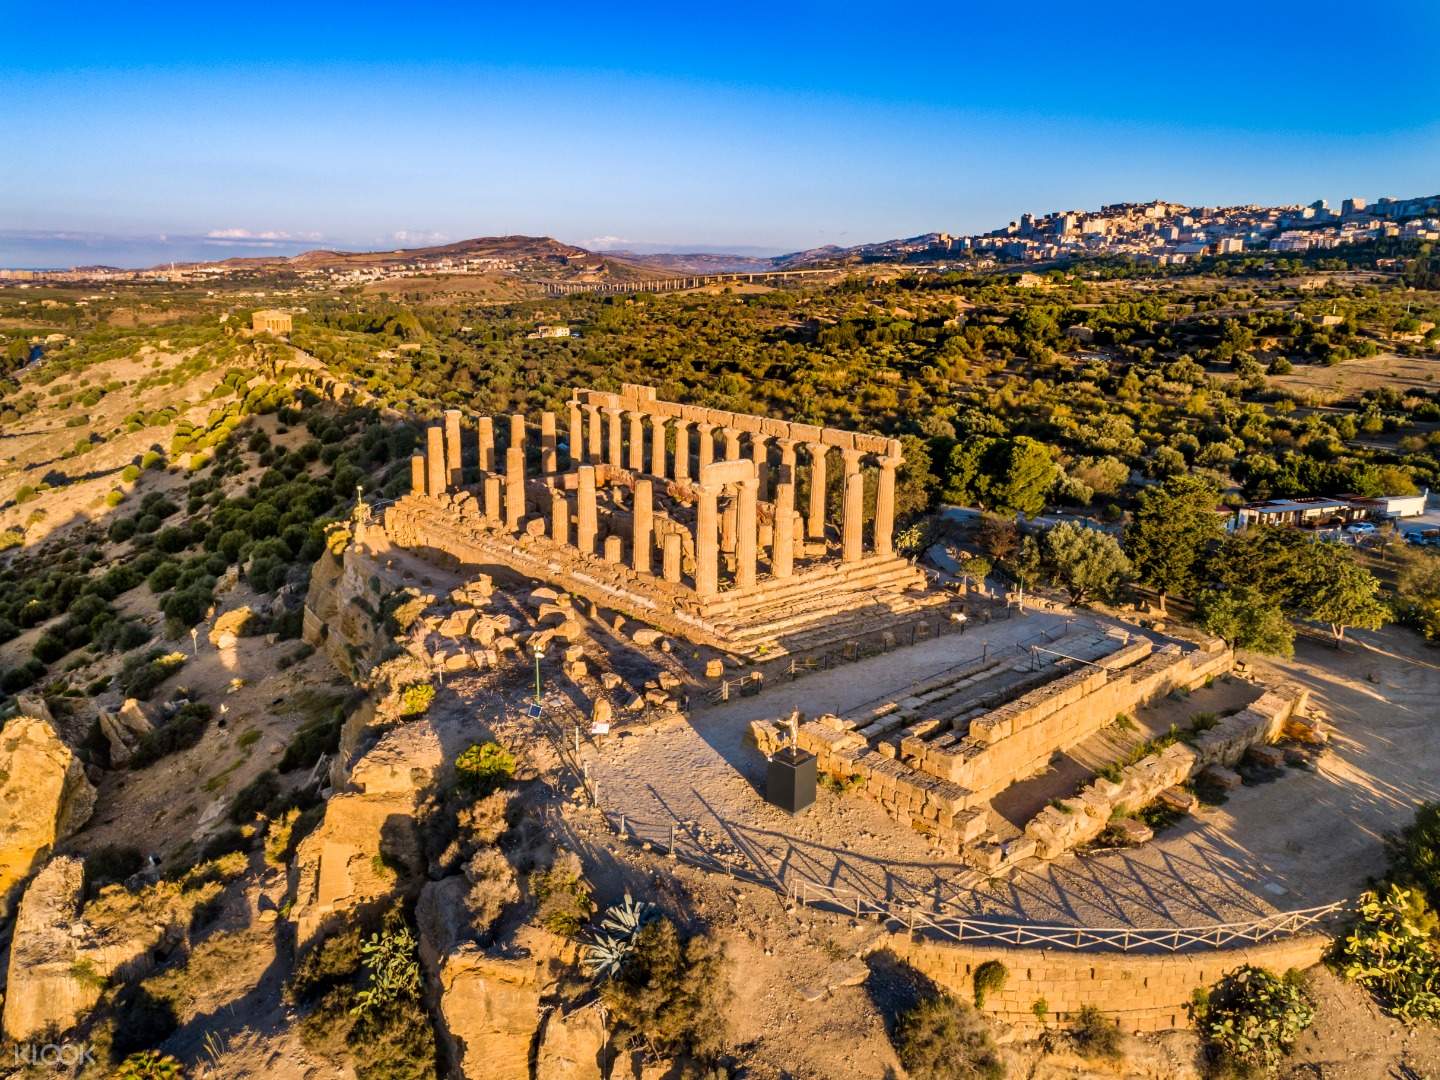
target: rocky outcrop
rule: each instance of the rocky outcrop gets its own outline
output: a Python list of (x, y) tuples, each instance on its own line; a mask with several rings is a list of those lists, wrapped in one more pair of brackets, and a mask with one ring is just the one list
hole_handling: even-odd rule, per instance
[(30, 884), (19, 907), (10, 954), (3, 1018), (4, 1035), (18, 1042), (68, 1030), (97, 1004), (106, 981), (118, 974), (138, 970), (159, 938), (170, 928), (145, 922), (134, 928), (134, 934), (99, 931), (81, 918), (84, 882), (83, 860), (68, 855), (52, 859)]
[(239, 637), (245, 635), (255, 618), (252, 609), (246, 605), (224, 612), (216, 618), (207, 636), (211, 645), (221, 650), (234, 649)]
[(356, 552), (348, 548), (343, 555), (322, 554), (313, 567), (304, 606), (302, 632), (304, 640), (313, 647), (324, 652), (334, 665), (353, 682), (357, 682), (387, 642), (379, 612), (382, 599), (378, 586), (366, 572)]
[(42, 698), (24, 694), (18, 699), (19, 714), (11, 718), (0, 732), (0, 918), (10, 914), (17, 888), (44, 861), (55, 843), (77, 831), (92, 815), (97, 793), (85, 775), (84, 764), (58, 736), (55, 722)]
[(109, 745), (110, 764), (117, 768), (123, 767), (128, 763), (141, 739), (153, 730), (153, 723), (143, 705), (133, 698), (127, 698), (116, 713), (101, 711), (98, 718), (101, 731)]
[(567, 1015), (555, 1010), (548, 1013), (543, 1024), (536, 1059), (535, 1080), (601, 1080), (606, 1041), (606, 1028), (599, 1008), (592, 1006), (575, 1010)]
[[(540, 1001), (556, 989), (560, 977), (576, 960), (575, 944), (537, 927), (523, 926), (507, 949), (486, 951), (469, 941), (443, 956), (435, 973), (440, 992), (441, 1029), (459, 1073), (468, 1080), (531, 1080), (529, 1063), (540, 1025)], [(582, 1059), (586, 1037), (580, 1020), (573, 1031), (557, 1032), (553, 1056), (557, 1068), (570, 1054)], [(599, 1077), (598, 1071), (540, 1074), (554, 1076)], [(423, 950), (435, 954), (433, 943)]]
[(294, 901), (290, 917), (296, 927), (296, 950), (304, 950), (332, 928), (359, 913), (383, 906), (397, 892), (399, 870), (421, 877), (424, 867), (414, 816), (417, 808), (431, 787), (442, 760), (440, 740), (429, 721), (422, 719), (391, 729), (351, 770), (348, 789), (329, 799), (322, 823), (300, 843), (290, 870)]

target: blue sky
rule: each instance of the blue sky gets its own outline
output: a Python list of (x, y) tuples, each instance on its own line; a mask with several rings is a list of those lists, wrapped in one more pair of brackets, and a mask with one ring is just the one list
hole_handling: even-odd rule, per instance
[(501, 233), (545, 234), (588, 246), (782, 250), (870, 241), (940, 229), (963, 233), (993, 228), (1025, 212), (1158, 197), (1194, 203), (1285, 202), (1440, 191), (1440, 66), (1429, 52), (1440, 35), (1440, 6), (1431, 1), (1027, 4), (789, 5), (248, 5), (232, 14), (214, 5), (0, 3), (0, 265), (130, 264), (322, 246), (393, 247)]

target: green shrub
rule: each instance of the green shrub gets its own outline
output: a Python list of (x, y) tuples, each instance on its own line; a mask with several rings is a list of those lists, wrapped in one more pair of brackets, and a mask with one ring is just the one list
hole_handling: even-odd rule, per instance
[(203, 736), (214, 712), (209, 705), (197, 702), (189, 702), (179, 708), (169, 720), (142, 737), (129, 762), (130, 769), (145, 768), (168, 755), (197, 745)]
[(434, 699), (436, 691), (434, 686), (428, 683), (416, 683), (405, 687), (401, 692), (400, 705), (401, 716), (408, 718), (416, 717), (426, 714)]
[(1071, 1028), (1071, 1036), (1080, 1052), (1088, 1058), (1102, 1058), (1118, 1062), (1123, 1056), (1121, 1033), (1117, 1024), (1108, 1018), (1096, 1007), (1087, 1005), (1080, 1009)]
[(547, 870), (535, 875), (531, 882), (531, 888), (538, 902), (537, 918), (541, 925), (553, 933), (566, 937), (574, 938), (593, 914), (595, 907), (589, 887), (581, 874), (578, 861), (572, 858), (559, 860)]
[(1342, 976), (1363, 986), (1388, 1010), (1405, 1021), (1440, 1022), (1440, 922), (1422, 892), (1393, 884), (1382, 894), (1370, 890), (1360, 897), (1358, 915), (1348, 934), (1335, 946), (1334, 956)]
[(616, 1029), (617, 1041), (623, 1044), (639, 1042), (665, 1055), (688, 1054), (703, 1061), (712, 1060), (723, 1049), (725, 1036), (722, 1021), (730, 994), (724, 975), (722, 954), (717, 944), (707, 935), (697, 934), (682, 943), (674, 924), (663, 916), (645, 924), (634, 937), (633, 946), (615, 976), (600, 983), (600, 996)]
[(1300, 976), (1294, 970), (1281, 977), (1265, 969), (1247, 965), (1229, 973), (1208, 992), (1198, 990), (1190, 1011), (1213, 1065), (1234, 1071), (1273, 1070), (1291, 1049), (1299, 1035), (1313, 1023), (1314, 1009), (1302, 987)]
[(418, 963), (413, 945), (414, 936), (397, 907), (386, 915), (379, 933), (367, 939), (358, 925), (326, 940), (302, 956), (285, 991), (290, 1000), (316, 1003), (299, 1025), (304, 1045), (331, 1059), (348, 1052), (358, 1080), (429, 1080), (438, 1074), (435, 1033), (418, 995)]
[(1008, 970), (1002, 962), (997, 960), (989, 960), (979, 965), (975, 970), (972, 978), (975, 1004), (976, 1008), (982, 1008), (989, 994), (1003, 989), (1008, 977)]
[(121, 475), (122, 481), (133, 484), (141, 476), (141, 469), (135, 463), (127, 466), (122, 470)]
[(999, 1080), (1006, 1074), (990, 1035), (978, 1013), (961, 1001), (944, 994), (926, 997), (899, 1018), (895, 1034), (898, 1054), (909, 1076), (917, 1080)]
[(183, 1080), (184, 1074), (183, 1065), (173, 1057), (155, 1050), (144, 1050), (130, 1055), (120, 1065), (114, 1075), (115, 1080)]
[(487, 795), (513, 778), (516, 766), (515, 758), (503, 747), (492, 741), (479, 744), (473, 744), (459, 755), (455, 763), (457, 784), (463, 793), (476, 798)]
[(1430, 909), (1440, 909), (1440, 802), (1423, 803), (1417, 810), (1413, 822), (1387, 844), (1390, 864), (1388, 879), (1404, 886), (1416, 888), (1424, 894)]
[(343, 706), (335, 706), (326, 717), (304, 724), (291, 739), (277, 767), (279, 772), (284, 773), (296, 770), (313, 768), (322, 755), (337, 751), (344, 718)]
[(231, 821), (238, 825), (248, 822), (273, 802), (280, 793), (280, 786), (277, 774), (273, 769), (263, 772), (238, 792), (232, 801), (228, 814)]
[(166, 653), (162, 650), (154, 650), (142, 657), (133, 658), (124, 665), (120, 677), (125, 696), (147, 701), (160, 684), (176, 672), (186, 661), (184, 654), (177, 652)]
[(356, 1003), (352, 1011), (356, 1016), (367, 1017), (387, 1010), (404, 1001), (418, 1001), (421, 991), (421, 975), (417, 942), (400, 909), (396, 907), (388, 913), (382, 927), (361, 946), (365, 985), (356, 993)]

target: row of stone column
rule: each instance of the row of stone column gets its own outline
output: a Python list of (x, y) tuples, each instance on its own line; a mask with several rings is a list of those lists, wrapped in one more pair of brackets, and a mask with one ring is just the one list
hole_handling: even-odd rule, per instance
[[(668, 479), (667, 426), (674, 425), (673, 479), (686, 480), (691, 477), (690, 420), (617, 407), (571, 402), (569, 409), (569, 442), (572, 460), (607, 464)], [(742, 435), (748, 437), (750, 457), (755, 462), (759, 500), (771, 500), (770, 444), (773, 438), (780, 450), (782, 471), (795, 478), (797, 441), (702, 422), (696, 423), (698, 467), (701, 471), (715, 459), (717, 430), (723, 439), (723, 460), (738, 460), (742, 453)], [(844, 499), (842, 505), (842, 560), (851, 561), (860, 558), (863, 547), (863, 452), (841, 448), (844, 473)], [(806, 536), (821, 541), (826, 531), (827, 461), (833, 446), (820, 442), (806, 442), (810, 471)], [(893, 551), (895, 479), (900, 457), (880, 457), (873, 545), (875, 552), (889, 556)], [(650, 445), (648, 464), (645, 446), (648, 421)], [(624, 437), (628, 425), (628, 447)]]
[[(781, 465), (772, 491), (767, 493), (769, 436), (750, 432), (753, 476), (735, 484), (737, 503), (735, 556), (737, 588), (753, 587), (757, 577), (758, 503), (771, 494), (773, 510), (771, 573), (778, 579), (793, 575), (797, 442), (779, 438)], [(523, 414), (513, 414), (503, 474), (495, 471), (496, 451), (493, 419), (480, 417), (476, 431), (485, 517), (517, 531), (526, 514), (526, 428)], [(461, 413), (449, 409), (442, 424), (427, 428), (425, 453), (412, 456), (412, 492), (437, 496), (462, 484)], [(719, 499), (726, 485), (700, 483), (695, 536), (697, 593), (711, 595), (718, 591), (719, 545)], [(842, 448), (843, 478), (841, 561), (856, 562), (863, 556), (864, 483), (861, 451)], [(591, 405), (588, 438), (581, 440), (580, 404), (571, 404), (571, 458), (582, 445), (587, 456), (623, 467), (620, 410), (610, 408), (608, 447), (603, 444), (598, 408)], [(899, 457), (881, 457), (872, 548), (883, 557), (893, 553), (895, 483)], [(665, 423), (676, 423), (675, 477), (689, 479), (689, 421), (648, 415), (652, 423), (650, 473), (663, 479), (667, 473)], [(598, 527), (594, 463), (577, 467), (577, 533), (573, 546), (593, 555)], [(650, 479), (636, 480), (632, 556), (637, 572), (650, 573), (653, 521), (653, 487)], [(811, 471), (806, 537), (821, 540), (825, 531), (826, 463), (831, 446), (807, 442)], [(546, 412), (541, 419), (541, 469), (550, 475), (559, 470), (554, 413)], [(644, 472), (644, 412), (630, 413), (630, 470)], [(552, 537), (569, 544), (568, 499), (556, 491), (551, 524)], [(678, 534), (665, 537), (664, 577), (679, 581), (680, 553)], [(715, 426), (701, 422), (699, 456), (700, 474), (713, 460)], [(725, 460), (740, 460), (741, 431), (724, 428)], [(618, 562), (618, 551), (604, 554)]]

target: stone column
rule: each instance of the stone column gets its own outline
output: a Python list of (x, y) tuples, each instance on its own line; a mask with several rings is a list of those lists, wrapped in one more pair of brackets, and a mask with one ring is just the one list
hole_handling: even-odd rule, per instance
[(551, 539), (561, 545), (568, 545), (569, 527), (569, 505), (567, 497), (562, 490), (554, 490), (551, 496)]
[(509, 433), (509, 448), (523, 448), (526, 440), (526, 431), (525, 418), (522, 413), (511, 414)]
[(653, 494), (652, 481), (648, 479), (638, 479), (635, 485), (632, 512), (632, 566), (637, 573), (651, 574), (651, 552), (653, 541)]
[(861, 558), (863, 551), (863, 530), (864, 488), (863, 475), (860, 470), (861, 452), (853, 449), (842, 449), (844, 472), (842, 538), (842, 562), (855, 562)]
[(773, 507), (774, 519), (772, 530), (771, 567), (772, 575), (779, 580), (793, 576), (794, 542), (794, 494), (793, 469), (787, 470), (783, 465), (775, 486)]
[(525, 453), (523, 447), (512, 445), (506, 452), (505, 507), (505, 525), (508, 531), (517, 531), (525, 515)]
[(676, 419), (675, 427), (674, 478), (678, 480), (688, 479), (690, 475), (690, 433), (689, 429), (690, 421), (682, 419)]
[(682, 541), (679, 532), (670, 532), (665, 535), (662, 544), (662, 575), (665, 581), (677, 584), (681, 579)]
[(553, 474), (558, 471), (557, 418), (553, 412), (547, 411), (541, 414), (541, 473), (547, 475)]
[(628, 411), (629, 429), (629, 466), (630, 470), (638, 473), (644, 471), (644, 422), (645, 414), (637, 410)]
[(583, 465), (577, 471), (577, 526), (576, 547), (586, 555), (593, 554), (598, 526), (596, 499), (596, 482), (595, 467), (591, 465)]
[(583, 413), (580, 406), (577, 402), (570, 402), (568, 408), (568, 437), (569, 465), (572, 469), (578, 466), (583, 459), (584, 445), (584, 424)]
[(876, 510), (873, 525), (873, 547), (876, 554), (888, 557), (893, 554), (893, 539), (895, 512), (896, 471), (901, 461), (899, 457), (884, 457), (879, 460), (880, 471), (878, 476)]
[(607, 462), (617, 468), (624, 468), (624, 463), (622, 448), (623, 441), (622, 437), (621, 410), (617, 407), (605, 407), (608, 420), (608, 450), (606, 458)]
[(741, 433), (736, 429), (727, 427), (722, 430), (725, 444), (724, 455), (725, 460), (738, 460), (741, 455)]
[(427, 493), (433, 497), (438, 496), (446, 490), (445, 475), (445, 463), (443, 429), (433, 425), (427, 428), (426, 437)]
[(715, 425), (705, 422), (700, 422), (697, 426), (699, 443), (698, 448), (698, 468), (701, 474), (705, 467), (714, 461), (714, 438), (713, 434)]
[(697, 594), (703, 597), (714, 596), (718, 591), (718, 504), (719, 486), (700, 484), (697, 508), (695, 547), (695, 586)]
[(757, 576), (757, 533), (758, 527), (757, 514), (758, 482), (751, 478), (738, 483), (738, 505), (736, 519), (736, 586), (741, 589), (755, 588)]
[(797, 474), (796, 441), (786, 438), (776, 440), (781, 453), (780, 472), (777, 479), (788, 479), (792, 486), (797, 483)]
[(488, 416), (479, 417), (477, 425), (478, 431), (478, 458), (479, 466), (482, 476), (495, 470), (495, 444), (493, 418)]
[(809, 491), (809, 512), (807, 522), (807, 536), (811, 539), (824, 539), (826, 519), (826, 459), (829, 447), (822, 443), (817, 442), (807, 444), (811, 460)]
[(663, 480), (666, 476), (666, 418), (659, 416), (651, 416), (651, 436), (652, 440), (650, 472), (656, 477)]
[(484, 493), (485, 515), (488, 523), (496, 526), (501, 525), (503, 518), (503, 512), (501, 504), (501, 480), (499, 474), (493, 472), (485, 477), (483, 489)]
[(751, 445), (752, 459), (755, 465), (757, 481), (757, 497), (763, 501), (769, 498), (768, 467), (768, 445), (770, 436), (759, 432), (753, 432), (751, 436)]
[(585, 455), (585, 460), (592, 464), (599, 464), (602, 460), (602, 421), (599, 406), (588, 404), (583, 407), (588, 414), (588, 441)]
[(426, 471), (424, 454), (412, 454), (411, 461), (411, 493), (417, 495), (424, 495), (426, 491)]
[(461, 412), (457, 408), (444, 411), (445, 460), (446, 478), (449, 486), (457, 488), (463, 483), (461, 447)]

